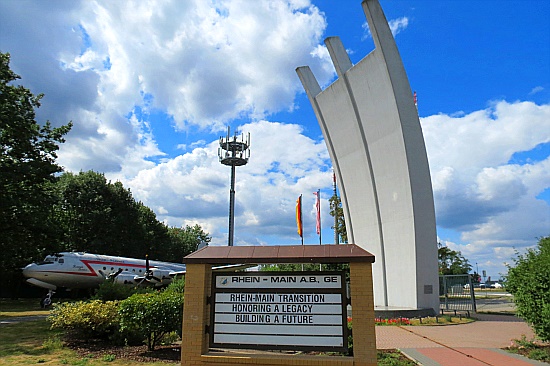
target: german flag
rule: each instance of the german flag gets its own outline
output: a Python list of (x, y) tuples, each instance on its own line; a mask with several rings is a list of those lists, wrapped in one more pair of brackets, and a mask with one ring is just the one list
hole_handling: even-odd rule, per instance
[(302, 195), (300, 195), (298, 199), (296, 201), (296, 215), (297, 231), (299, 235), (299, 236), (303, 238), (303, 234), (302, 217)]

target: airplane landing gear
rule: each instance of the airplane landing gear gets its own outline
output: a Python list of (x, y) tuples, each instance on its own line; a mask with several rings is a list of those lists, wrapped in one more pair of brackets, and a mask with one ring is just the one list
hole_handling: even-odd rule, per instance
[(40, 304), (41, 308), (46, 309), (44, 308), (48, 308), (52, 303), (52, 297), (54, 292), (53, 290), (49, 290), (45, 297), (41, 299)]

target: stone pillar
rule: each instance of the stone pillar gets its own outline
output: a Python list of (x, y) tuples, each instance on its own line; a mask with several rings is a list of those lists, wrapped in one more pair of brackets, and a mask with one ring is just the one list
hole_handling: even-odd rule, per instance
[(350, 287), (352, 307), (353, 335), (353, 348), (355, 365), (360, 366), (373, 366), (377, 365), (376, 340), (374, 314), (374, 301), (373, 288), (372, 265), (369, 263), (350, 263)]
[(183, 322), (181, 352), (181, 364), (188, 366), (202, 365), (201, 355), (207, 353), (209, 342), (208, 335), (205, 330), (205, 326), (210, 323), (209, 305), (207, 303), (207, 296), (209, 296), (211, 291), (211, 280), (212, 274), (211, 265), (207, 264), (187, 264), (185, 284)]

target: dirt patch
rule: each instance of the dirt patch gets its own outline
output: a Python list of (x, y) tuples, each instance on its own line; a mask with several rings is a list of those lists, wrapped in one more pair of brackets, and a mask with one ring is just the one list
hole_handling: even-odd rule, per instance
[[(121, 360), (126, 360), (145, 363), (150, 362), (160, 362), (173, 363), (181, 361), (181, 349), (179, 345), (164, 346), (160, 346), (154, 351), (147, 351), (146, 345), (138, 346), (114, 346), (106, 342), (98, 341), (83, 342), (79, 341), (71, 341), (64, 344), (69, 348), (75, 351), (81, 357), (100, 359), (111, 358)], [(378, 352), (378, 358), (381, 365), (393, 365), (395, 361), (403, 362), (399, 365), (415, 365), (411, 361), (404, 356), (397, 350), (384, 350)], [(304, 352), (303, 354), (320, 354), (317, 352)], [(227, 350), (217, 350), (224, 353)], [(296, 352), (287, 352), (290, 353), (298, 353)], [(389, 361), (391, 363), (384, 363)]]
[(98, 359), (113, 357), (116, 359), (125, 359), (140, 362), (162, 362), (173, 363), (181, 360), (181, 350), (179, 345), (167, 346), (159, 346), (153, 351), (148, 351), (146, 345), (136, 346), (114, 346), (106, 342), (99, 341), (81, 342), (72, 341), (65, 343), (67, 347), (75, 351), (79, 356)]

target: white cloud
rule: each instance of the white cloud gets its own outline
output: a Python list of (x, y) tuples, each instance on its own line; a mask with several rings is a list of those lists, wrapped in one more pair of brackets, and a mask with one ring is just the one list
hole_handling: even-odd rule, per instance
[(249, 2), (245, 1), (226, 1), (211, 3), (201, 1), (171, 2), (124, 2), (92, 3), (82, 23), (91, 40), (93, 48), (111, 60), (112, 68), (104, 73), (103, 87), (111, 94), (136, 102), (135, 91), (140, 90), (153, 96), (153, 106), (168, 111), (181, 129), (190, 124), (219, 128), (226, 121), (246, 114), (257, 118), (290, 105), (300, 86), (293, 70), (297, 65), (312, 64), (323, 81), (330, 78), (333, 72), (322, 71), (327, 60), (313, 56), (326, 24), (318, 9), (306, 3), (301, 4), (276, 1)]
[(501, 100), (488, 109), (454, 117), (446, 115), (439, 115), (423, 118), (421, 122), (425, 138), (433, 184), (437, 220), (440, 227), (460, 232), (462, 244), (455, 245), (467, 257), (475, 257), (494, 272), (505, 272), (503, 262), (509, 262), (513, 246), (519, 249), (536, 244), (536, 238), (550, 234), (550, 202), (535, 198), (550, 186), (550, 156), (522, 164), (510, 163), (514, 153), (530, 151), (539, 145), (550, 141), (550, 105), (537, 105), (531, 102), (521, 102), (509, 103)]
[[(387, 22), (394, 37), (399, 33), (407, 28), (409, 24), (409, 17), (400, 17), (400, 18), (390, 20)], [(371, 31), (369, 26), (367, 22), (362, 23), (363, 32), (362, 41), (372, 37)]]
[(389, 21), (388, 24), (392, 33), (394, 37), (399, 33), (407, 28), (409, 23), (409, 19), (406, 17), (402, 17), (400, 18), (394, 19)]
[(2, 2), (2, 22), (13, 34), (0, 34), (1, 45), (12, 53), (12, 67), (23, 75), (25, 85), (46, 94), (38, 116), (59, 125), (73, 119), (74, 126), (67, 144), (60, 153), (60, 163), (70, 170), (94, 169), (109, 172), (119, 171), (124, 161), (132, 160), (138, 169), (149, 165), (148, 158), (164, 155), (155, 146), (154, 138), (148, 136), (147, 116), (136, 113), (136, 107), (146, 114), (149, 109), (163, 110), (178, 129), (184, 130), (191, 126), (216, 131), (235, 118), (260, 119), (274, 112), (292, 109), (295, 95), (303, 90), (294, 68), (309, 64), (322, 84), (326, 84), (335, 74), (324, 46), (319, 46), (326, 24), (324, 15), (308, 1), (270, 1), (252, 2), (241, 0), (209, 2), (191, 1), (174, 1), (106, 2), (102, 1), (62, 2), (46, 6), (39, 2), (30, 2), (23, 8)]
[[(240, 130), (250, 132), (252, 137), (250, 164), (236, 168), (236, 197), (235, 212), (236, 240), (250, 244), (260, 243), (268, 237), (296, 237), (294, 217), (295, 201), (300, 194), (304, 194), (304, 215), (308, 223), (313, 220), (313, 207), (314, 197), (312, 193), (322, 187), (330, 187), (331, 177), (329, 157), (324, 143), (313, 140), (303, 135), (299, 125), (260, 121), (242, 126)], [(218, 140), (203, 147), (198, 147), (189, 152), (147, 169), (143, 169), (134, 177), (124, 182), (132, 191), (135, 197), (157, 212), (160, 218), (174, 227), (189, 223), (198, 223), (215, 237), (214, 243), (224, 243), (226, 234), (230, 177), (230, 168), (222, 165), (217, 159)], [(328, 220), (328, 203), (325, 198), (322, 204), (324, 217)], [(293, 146), (293, 150), (286, 147)]]
[(530, 92), (529, 95), (533, 95), (541, 92), (544, 90), (544, 87), (540, 86), (538, 86), (534, 87)]

